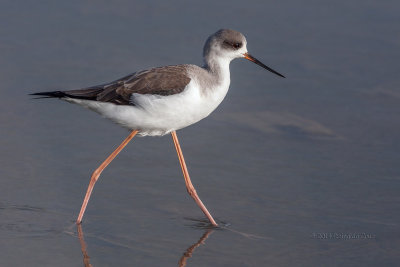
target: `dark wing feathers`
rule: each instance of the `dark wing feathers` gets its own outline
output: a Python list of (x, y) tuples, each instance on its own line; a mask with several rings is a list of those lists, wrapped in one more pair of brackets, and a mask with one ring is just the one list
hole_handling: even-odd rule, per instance
[(163, 95), (163, 96), (176, 94), (182, 92), (190, 80), (186, 73), (186, 69), (184, 65), (179, 65), (177, 66), (168, 66), (142, 71), (131, 75), (104, 86), (104, 90), (98, 95), (96, 100), (106, 102), (110, 102), (118, 104), (129, 104), (132, 93), (143, 94), (150, 94)]
[(95, 100), (98, 94), (102, 91), (103, 91), (103, 88), (97, 87), (92, 87), (88, 88), (75, 90), (63, 91), (52, 91), (33, 93), (29, 95), (41, 96), (37, 98), (58, 98), (67, 97), (81, 99), (91, 100)]
[(117, 80), (110, 83), (77, 90), (63, 91), (37, 93), (33, 95), (38, 95), (52, 97), (68, 97), (81, 99), (94, 100), (104, 102), (108, 102), (120, 105), (127, 105), (131, 104), (131, 98), (132, 94), (152, 94), (165, 96), (181, 93), (190, 81), (190, 79), (187, 75), (185, 65), (177, 65), (175, 66), (168, 66), (151, 69), (134, 73)]

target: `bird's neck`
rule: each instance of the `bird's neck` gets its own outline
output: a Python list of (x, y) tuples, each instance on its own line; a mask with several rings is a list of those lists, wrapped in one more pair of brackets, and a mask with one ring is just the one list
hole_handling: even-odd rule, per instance
[(229, 67), (231, 60), (230, 58), (222, 57), (218, 57), (210, 55), (204, 58), (204, 64), (203, 68), (208, 71), (208, 73), (212, 75), (218, 82), (219, 83), (229, 83), (227, 84), (229, 87), (230, 78), (230, 74)]

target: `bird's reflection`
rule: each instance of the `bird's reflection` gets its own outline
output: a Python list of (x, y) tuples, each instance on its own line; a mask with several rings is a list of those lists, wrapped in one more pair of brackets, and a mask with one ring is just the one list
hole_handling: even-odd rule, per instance
[(205, 240), (208, 238), (213, 231), (213, 229), (207, 229), (203, 234), (198, 241), (186, 249), (179, 261), (179, 267), (183, 267), (187, 265), (186, 264), (187, 260), (191, 257), (195, 249), (203, 244), (203, 245), (205, 244)]
[[(179, 261), (179, 267), (183, 267), (187, 265), (187, 261), (193, 254), (195, 249), (200, 246), (205, 244), (206, 239), (210, 236), (214, 229), (210, 228), (207, 228), (203, 233), (199, 240), (187, 248), (186, 250), (181, 257)], [(78, 237), (80, 242), (82, 254), (83, 254), (83, 262), (85, 267), (93, 267), (90, 263), (90, 258), (87, 252), (87, 247), (86, 243), (84, 239), (84, 234), (82, 228), (80, 224), (78, 224), (77, 227)]]
[(86, 243), (85, 242), (83, 232), (81, 225), (82, 224), (78, 224), (77, 226), (78, 236), (80, 242), (82, 254), (83, 254), (83, 258), (84, 266), (87, 267), (92, 267), (92, 265), (90, 263), (90, 257), (88, 256)]

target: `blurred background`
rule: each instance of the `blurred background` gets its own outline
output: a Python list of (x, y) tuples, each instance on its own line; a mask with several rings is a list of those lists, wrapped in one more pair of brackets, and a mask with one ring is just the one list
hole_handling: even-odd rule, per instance
[[(126, 130), (81, 107), (57, 100), (34, 100), (27, 94), (38, 91), (74, 89), (110, 81), (135, 71), (157, 66), (187, 63), (202, 65), (202, 46), (208, 36), (221, 28), (231, 28), (242, 32), (247, 37), (249, 53), (288, 78), (282, 79), (245, 60), (236, 60), (231, 63), (231, 87), (226, 99), (210, 117), (178, 133), (193, 182), (201, 198), (223, 228), (208, 232), (202, 213), (187, 194), (176, 154), (170, 136), (134, 139), (103, 173), (95, 188), (82, 225), (90, 262), (94, 266), (176, 266), (183, 262), (191, 266), (394, 266), (400, 259), (399, 252), (400, 126), (399, 122), (400, 106), (400, 17), (398, 1), (207, 1), (63, 1), (0, 1), (0, 239), (0, 266), (83, 266), (84, 262), (77, 230), (74, 224), (92, 172), (128, 134)], [(190, 259), (187, 252), (198, 243), (194, 251)]]

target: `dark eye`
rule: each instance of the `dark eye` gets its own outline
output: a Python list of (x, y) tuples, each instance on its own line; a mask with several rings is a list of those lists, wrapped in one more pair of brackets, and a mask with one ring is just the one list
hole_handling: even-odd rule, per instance
[(242, 43), (240, 42), (233, 42), (225, 40), (223, 43), (224, 43), (225, 47), (229, 48), (238, 49), (242, 47)]

